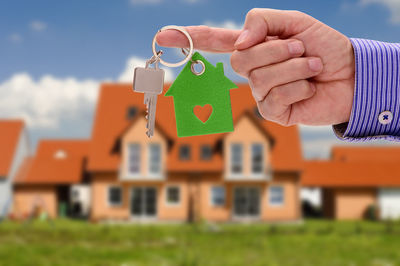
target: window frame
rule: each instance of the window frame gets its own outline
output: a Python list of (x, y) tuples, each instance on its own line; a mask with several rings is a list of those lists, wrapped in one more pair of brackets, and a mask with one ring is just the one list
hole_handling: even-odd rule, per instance
[[(117, 185), (109, 185), (107, 188), (107, 198), (106, 196), (107, 206), (110, 207), (119, 207), (123, 205), (123, 188), (121, 186)], [(111, 191), (113, 189), (118, 189), (120, 192), (120, 202), (118, 203), (114, 203), (110, 201)]]
[[(142, 157), (141, 159), (142, 153), (142, 146), (140, 143), (136, 142), (129, 142), (127, 145), (127, 154), (126, 158), (127, 162), (126, 166), (127, 174), (128, 177), (136, 177), (141, 175), (142, 171)], [(131, 172), (131, 146), (135, 146), (138, 147), (138, 151), (137, 155), (138, 157), (137, 163), (138, 171), (136, 172)]]
[[(250, 174), (253, 176), (260, 176), (264, 175), (265, 169), (265, 158), (264, 145), (261, 143), (252, 143), (250, 146)], [(256, 145), (257, 146), (261, 147), (261, 172), (254, 172), (253, 169), (254, 165), (253, 154), (254, 154), (253, 149)]]
[[(162, 167), (162, 145), (159, 143), (152, 142), (154, 143), (149, 143), (147, 146), (148, 153), (147, 164), (147, 172), (149, 176), (154, 177), (158, 177), (162, 175), (163, 168)], [(152, 157), (151, 150), (151, 146), (158, 146), (159, 148), (159, 172), (155, 173), (156, 172), (151, 172), (151, 155)]]
[[(181, 191), (181, 187), (178, 185), (169, 185), (165, 187), (165, 202), (167, 206), (180, 206), (182, 201)], [(169, 190), (172, 189), (177, 189), (178, 193), (178, 201), (176, 202), (169, 202)]]
[[(226, 190), (225, 186), (221, 185), (212, 185), (210, 188), (210, 199), (209, 197), (210, 206), (215, 207), (224, 207), (226, 204)], [(221, 204), (215, 204), (213, 194), (215, 188), (222, 188), (223, 194), (223, 203)]]
[[(190, 161), (192, 156), (192, 152), (191, 147), (189, 144), (183, 144), (179, 146), (178, 155), (179, 160), (182, 161)], [(181, 155), (181, 150), (184, 148), (188, 148), (188, 157), (186, 158), (182, 158)]]
[[(232, 143), (230, 143), (230, 148), (229, 146), (230, 151), (229, 166), (229, 171), (230, 175), (235, 176), (243, 176), (244, 172), (244, 146), (242, 143), (234, 142)], [(234, 172), (233, 169), (233, 162), (234, 154), (233, 149), (234, 151), (234, 146), (236, 146), (240, 147), (241, 152), (240, 155), (240, 165), (241, 171), (239, 172)]]
[[(211, 161), (212, 159), (212, 155), (213, 151), (212, 150), (212, 146), (207, 144), (204, 144), (200, 146), (200, 159), (203, 161)], [(205, 152), (204, 154), (205, 149), (209, 149), (209, 157), (204, 156)]]
[[(285, 189), (283, 185), (272, 185), (268, 187), (268, 202), (269, 206), (278, 207), (280, 207), (284, 205), (285, 203)], [(278, 188), (281, 190), (281, 202), (272, 202), (272, 198), (275, 196), (276, 198), (276, 195), (273, 195), (273, 194), (272, 190)]]

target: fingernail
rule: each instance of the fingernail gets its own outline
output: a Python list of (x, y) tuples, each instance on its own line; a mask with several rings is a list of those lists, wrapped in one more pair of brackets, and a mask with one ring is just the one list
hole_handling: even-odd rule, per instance
[(249, 31), (248, 30), (244, 30), (239, 36), (234, 45), (236, 46), (244, 42), (246, 39), (249, 33)]
[(322, 63), (321, 59), (319, 58), (313, 58), (308, 60), (308, 64), (310, 69), (311, 70), (315, 72), (317, 72), (321, 71), (323, 66)]
[(302, 42), (300, 41), (293, 41), (288, 43), (288, 49), (290, 54), (294, 55), (298, 55), (303, 53), (304, 51), (304, 47)]

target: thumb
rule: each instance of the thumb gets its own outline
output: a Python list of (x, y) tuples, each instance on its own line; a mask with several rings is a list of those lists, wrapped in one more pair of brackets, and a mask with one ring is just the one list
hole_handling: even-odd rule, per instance
[(260, 9), (256, 8), (249, 11), (247, 14), (244, 27), (234, 45), (235, 49), (240, 50), (246, 49), (250, 47), (265, 41), (268, 36), (277, 36), (283, 39), (287, 38), (300, 32), (309, 27), (309, 26), (316, 21), (312, 17), (298, 11), (291, 11), (268, 9)]

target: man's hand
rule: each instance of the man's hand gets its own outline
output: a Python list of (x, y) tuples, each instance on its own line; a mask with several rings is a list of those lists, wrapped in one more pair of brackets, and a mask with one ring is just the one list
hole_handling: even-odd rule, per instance
[[(297, 11), (286, 11), (266, 9), (253, 9), (248, 14), (242, 31), (196, 26), (186, 27), (193, 40), (196, 49), (214, 52), (232, 52), (231, 61), (232, 68), (240, 75), (248, 78), (252, 91), (260, 112), (264, 118), (285, 125), (301, 124), (312, 125), (324, 125), (337, 124), (349, 121), (353, 99), (355, 67), (352, 45), (347, 37), (310, 16)], [(166, 31), (159, 34), (156, 41), (161, 45), (172, 47), (187, 47), (188, 43), (183, 35), (175, 31)]]

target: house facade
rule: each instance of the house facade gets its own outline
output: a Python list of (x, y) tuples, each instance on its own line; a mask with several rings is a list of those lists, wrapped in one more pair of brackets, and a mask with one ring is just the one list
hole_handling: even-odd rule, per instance
[(12, 186), (17, 172), (25, 157), (29, 156), (30, 150), (29, 140), (28, 137), (24, 122), (20, 120), (0, 120), (0, 218), (6, 216), (9, 212), (12, 205)]
[(52, 218), (61, 216), (76, 217), (88, 217), (90, 210), (90, 181), (86, 171), (87, 156), (89, 145), (88, 140), (43, 140), (39, 142), (35, 156), (28, 157), (24, 160), (16, 175), (13, 187), (13, 196), (12, 215), (17, 219), (24, 219), (44, 214)]
[(297, 127), (283, 127), (264, 120), (258, 113), (248, 85), (241, 85), (231, 93), (235, 131), (227, 133), (179, 138), (177, 136), (173, 103), (171, 97), (158, 97), (155, 135), (150, 140), (146, 135), (145, 107), (143, 103), (143, 94), (133, 92), (129, 84), (102, 84), (100, 93), (88, 156), (88, 170), (91, 176), (91, 219), (95, 221), (108, 220), (153, 221), (174, 221), (207, 220), (220, 222), (235, 221), (295, 221), (301, 218), (299, 193), (302, 165), (300, 141)]
[(302, 178), (302, 186), (307, 187), (315, 187), (322, 188), (322, 207), (325, 217), (336, 219), (362, 219), (366, 217), (369, 208), (373, 207), (377, 210), (379, 218), (384, 219), (400, 219), (400, 148), (394, 147), (361, 147), (347, 146), (345, 147), (334, 147), (332, 151), (332, 158), (328, 161), (312, 161), (306, 162)]

